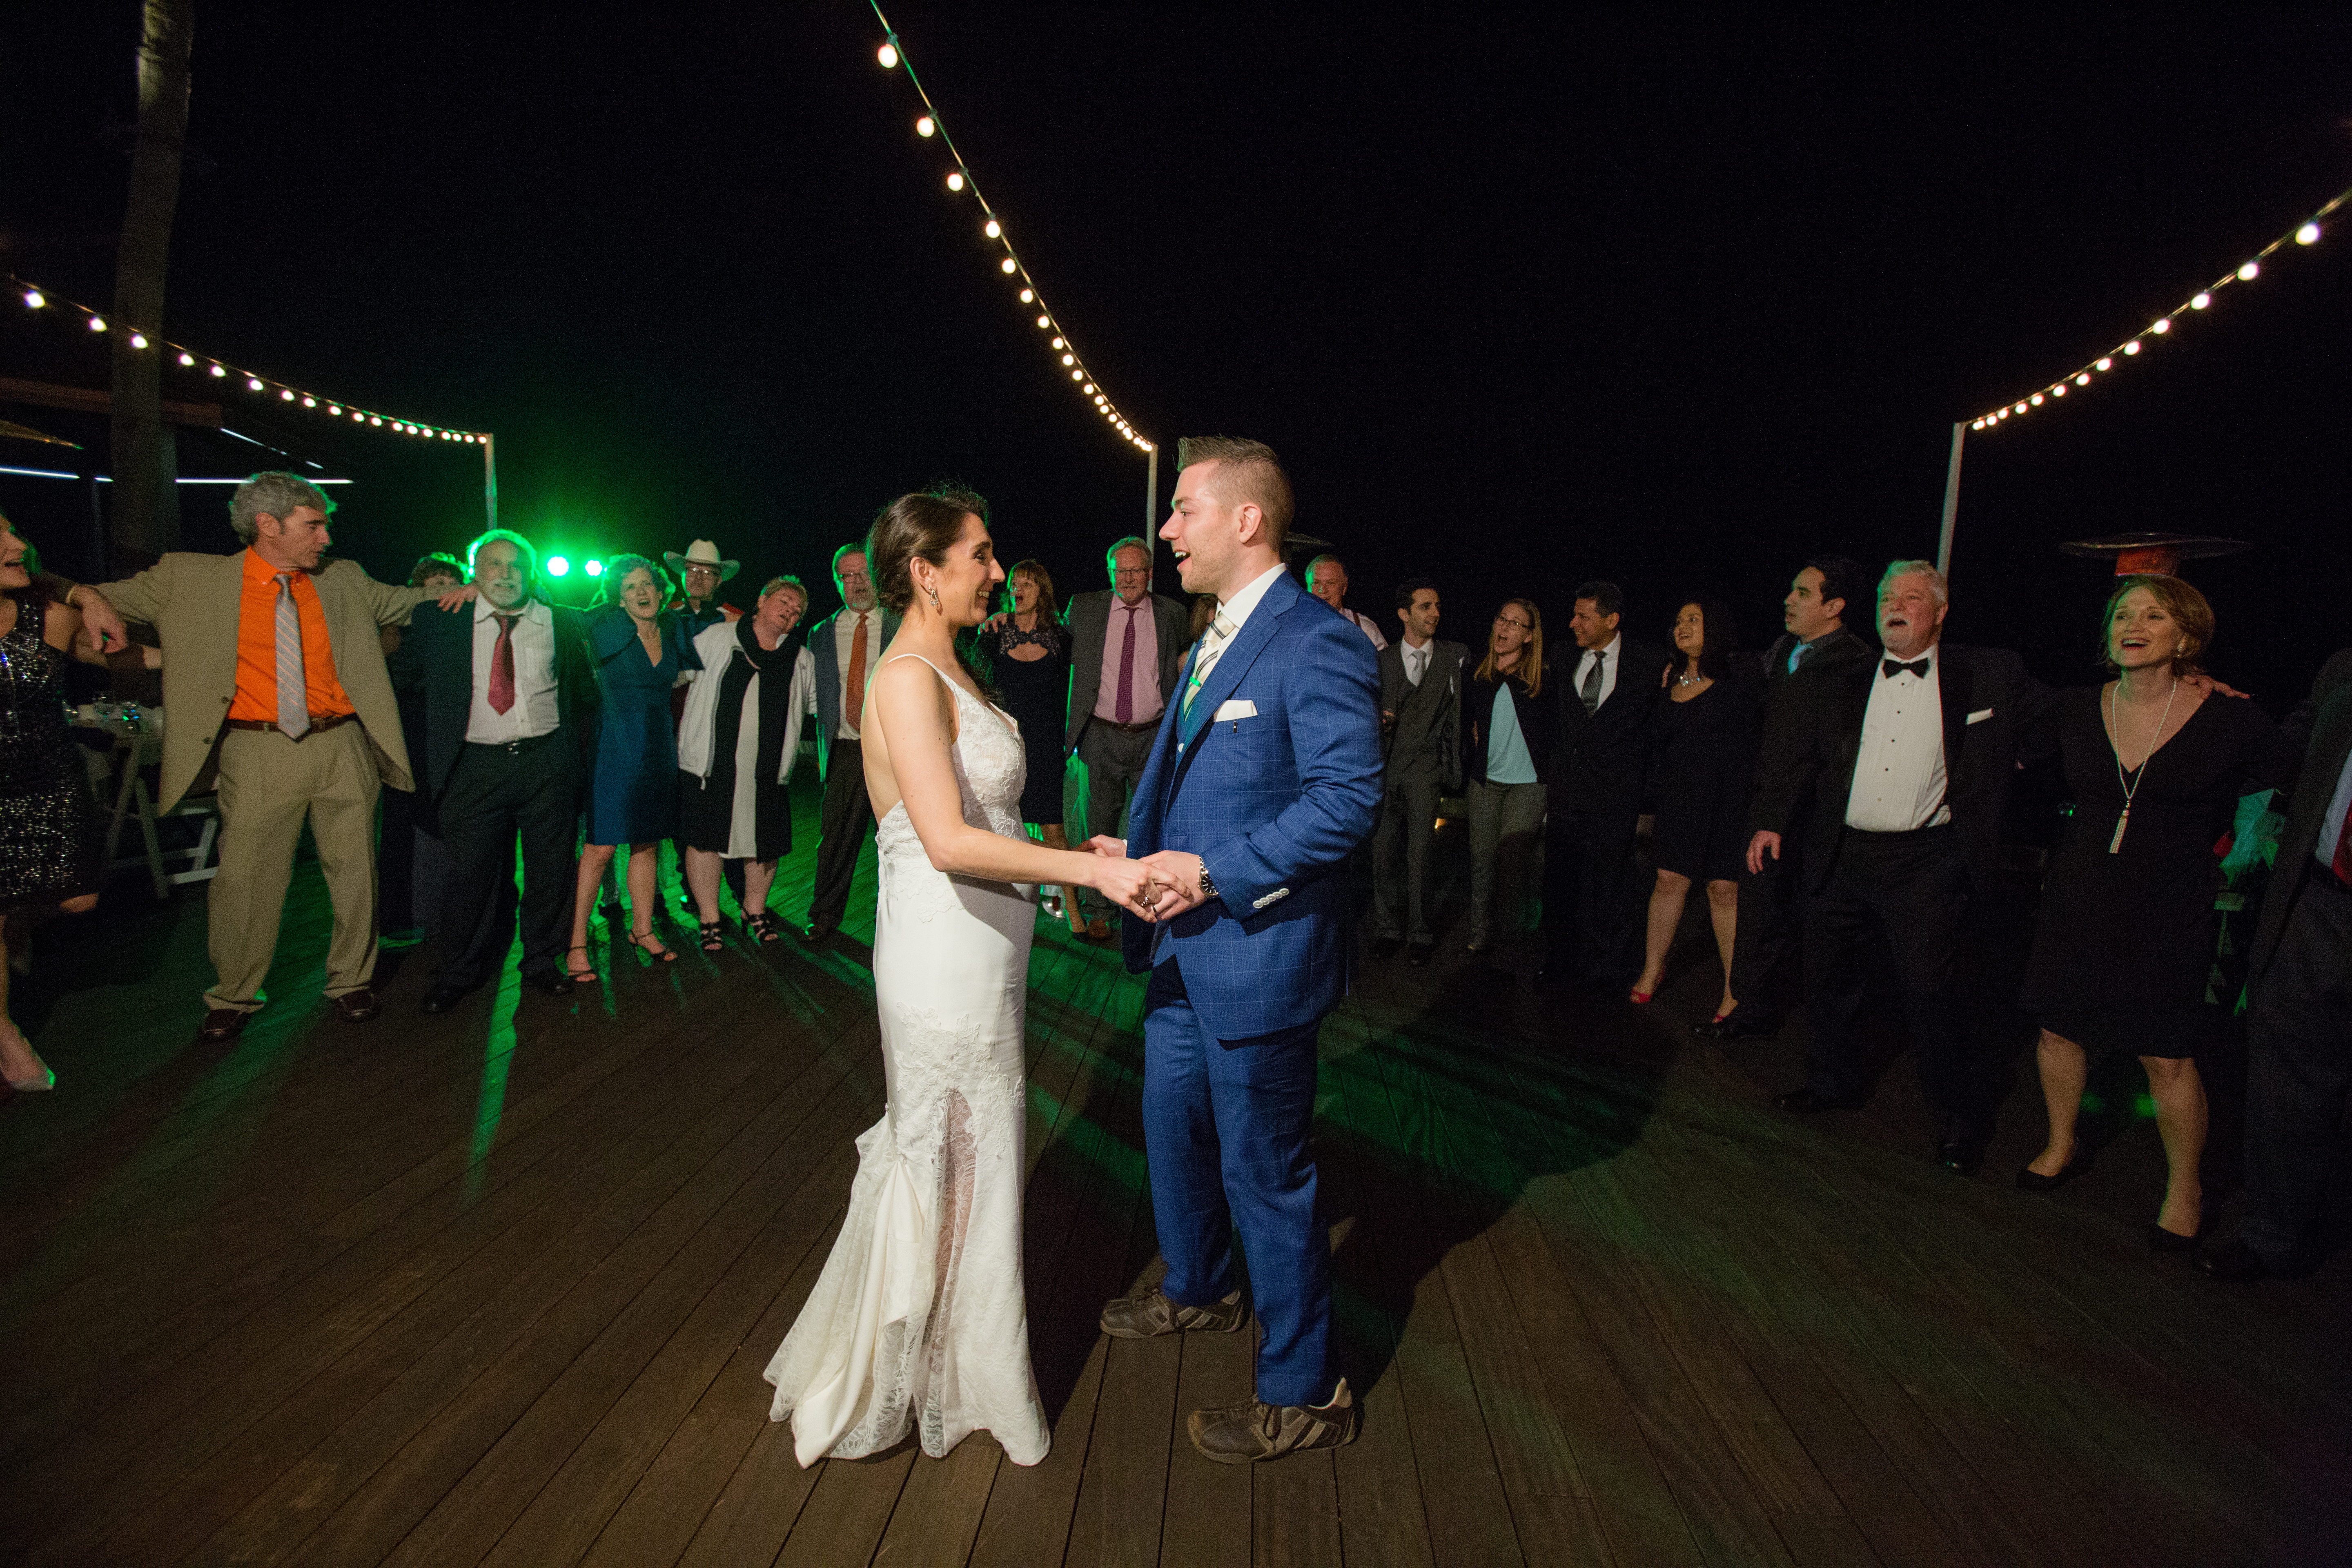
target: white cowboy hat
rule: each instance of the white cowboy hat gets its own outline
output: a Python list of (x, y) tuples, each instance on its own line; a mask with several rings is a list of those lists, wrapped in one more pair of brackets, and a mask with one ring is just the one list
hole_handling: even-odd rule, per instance
[(689, 563), (717, 568), (721, 583), (729, 580), (738, 573), (740, 564), (739, 561), (722, 559), (715, 542), (698, 539), (693, 542), (683, 555), (677, 552), (665, 552), (664, 559), (673, 573), (682, 575)]

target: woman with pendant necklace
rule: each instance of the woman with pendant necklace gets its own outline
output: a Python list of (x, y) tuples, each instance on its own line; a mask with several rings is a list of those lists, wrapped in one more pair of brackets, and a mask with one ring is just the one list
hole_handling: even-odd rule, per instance
[(2170, 1176), (2148, 1243), (2158, 1251), (2189, 1251), (2202, 1225), (2200, 1165), (2207, 1131), (2207, 1104), (2195, 1058), (2225, 1021), (2222, 1009), (2205, 1001), (2216, 936), (2212, 910), (2219, 877), (2212, 847), (2228, 828), (2241, 794), (2290, 784), (2299, 763), (2294, 749), (2253, 702), (2225, 695), (2200, 675), (2200, 658), (2213, 637), (2213, 612), (2197, 588), (2175, 577), (2149, 574), (2123, 578), (2105, 606), (2100, 658), (2116, 679), (2063, 694), (2050, 719), (2076, 807), (2050, 866), (2021, 1003), (2042, 1024), (2036, 1055), (2051, 1129), (2046, 1148), (2016, 1176), (2021, 1189), (2050, 1192), (2086, 1168), (2075, 1133), (2090, 1058), (2129, 1050), (2145, 1068)]

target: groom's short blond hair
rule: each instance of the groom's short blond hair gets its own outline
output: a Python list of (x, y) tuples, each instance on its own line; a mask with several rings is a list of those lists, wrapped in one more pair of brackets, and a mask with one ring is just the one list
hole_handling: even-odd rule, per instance
[(1253, 504), (1258, 507), (1265, 522), (1265, 537), (1278, 555), (1285, 552), (1295, 505), (1291, 483), (1276, 453), (1264, 443), (1249, 439), (1217, 436), (1181, 438), (1178, 445), (1178, 469), (1213, 461), (1222, 465), (1210, 488), (1228, 506)]

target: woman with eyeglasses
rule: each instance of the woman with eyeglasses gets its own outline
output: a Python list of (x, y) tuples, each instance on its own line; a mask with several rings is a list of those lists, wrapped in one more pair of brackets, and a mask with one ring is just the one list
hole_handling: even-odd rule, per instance
[(1509, 969), (1525, 944), (1528, 873), (1541, 840), (1546, 798), (1544, 770), (1552, 752), (1555, 705), (1538, 700), (1546, 680), (1540, 613), (1531, 600), (1517, 597), (1506, 602), (1494, 617), (1486, 657), (1462, 685), (1462, 721), (1470, 823), (1471, 900), (1469, 954), (1486, 955), (1496, 968)]

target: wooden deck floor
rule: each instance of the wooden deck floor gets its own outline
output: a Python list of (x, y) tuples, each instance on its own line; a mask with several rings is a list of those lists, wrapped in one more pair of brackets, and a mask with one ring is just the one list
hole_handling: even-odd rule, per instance
[[(303, 868), (268, 1007), (234, 1050), (191, 1045), (205, 970), (201, 893), (154, 907), (127, 880), (97, 918), (49, 928), (19, 1005), (63, 1082), (0, 1112), (0, 1561), (31, 1563), (596, 1564), (1717, 1564), (2302, 1563), (2352, 1559), (2352, 1268), (2341, 1257), (2313, 1279), (2231, 1290), (2144, 1247), (2158, 1189), (2152, 1126), (2126, 1120), (2091, 1179), (2052, 1200), (2009, 1188), (2041, 1125), (2027, 1090), (2011, 1099), (1995, 1160), (1972, 1182), (1932, 1167), (1902, 1064), (1868, 1112), (1802, 1125), (1769, 1110), (1799, 1037), (1727, 1054), (1681, 1031), (1713, 997), (1695, 967), (1653, 1008), (1541, 998), (1442, 964), (1381, 968), (1325, 1030), (1319, 1115), (1344, 1361), (1366, 1409), (1355, 1446), (1246, 1470), (1201, 1462), (1182, 1437), (1182, 1414), (1247, 1388), (1246, 1336), (1109, 1343), (1094, 1313), (1157, 1267), (1137, 1108), (1140, 985), (1108, 953), (1040, 933), (1032, 981), (1027, 1267), (1035, 1363), (1055, 1429), (1048, 1460), (1020, 1469), (983, 1436), (939, 1462), (912, 1451), (800, 1470), (760, 1373), (822, 1265), (882, 1088), (864, 949), (746, 948), (652, 968), (624, 951), (608, 983), (560, 1003), (507, 985), (436, 1020), (416, 1015), (425, 964), (393, 976), (380, 1021), (339, 1026), (315, 998), (326, 923), (315, 872)], [(775, 902), (803, 908), (814, 822), (803, 832)]]

